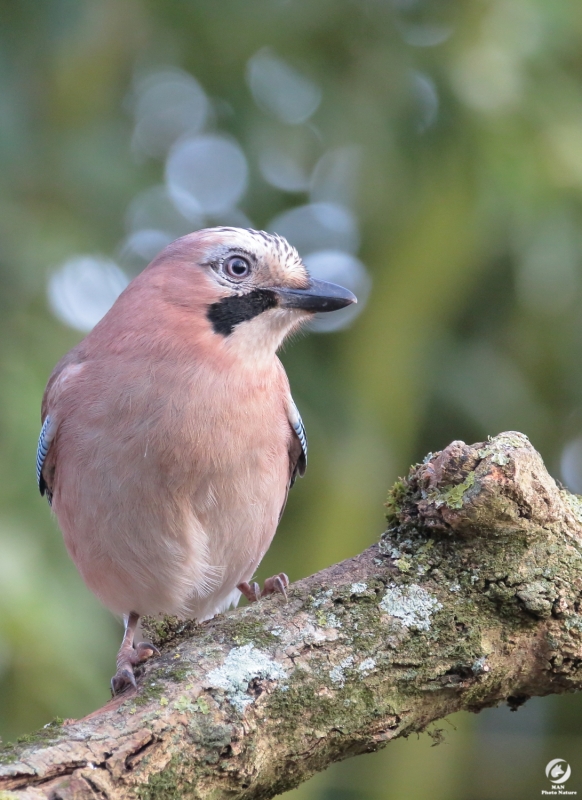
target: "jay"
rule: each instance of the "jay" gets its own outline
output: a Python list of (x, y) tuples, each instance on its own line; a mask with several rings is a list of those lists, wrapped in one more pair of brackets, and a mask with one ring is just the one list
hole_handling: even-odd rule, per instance
[(136, 684), (133, 668), (158, 652), (150, 643), (133, 644), (140, 615), (165, 614), (203, 621), (237, 603), (242, 593), (251, 601), (277, 591), (284, 594), (289, 581), (284, 572), (267, 580), (262, 591), (251, 579), (271, 542), (296, 477), (305, 473), (308, 445), (301, 418), (290, 393), (288, 379), (276, 352), (285, 338), (318, 312), (335, 310), (357, 301), (354, 295), (343, 287), (310, 278), (296, 250), (282, 237), (260, 231), (219, 227), (201, 230), (174, 241), (132, 282), (89, 335), (60, 360), (50, 376), (42, 402), (42, 425), (37, 454), (37, 476), (40, 493), (47, 496), (61, 528), (67, 548), (85, 582), (106, 607), (125, 618), (125, 632), (111, 686), (115, 695)]

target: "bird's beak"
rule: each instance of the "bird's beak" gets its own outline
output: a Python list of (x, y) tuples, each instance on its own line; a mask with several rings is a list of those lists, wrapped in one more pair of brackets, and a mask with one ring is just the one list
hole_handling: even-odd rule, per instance
[(336, 284), (318, 280), (312, 278), (307, 289), (297, 289), (278, 287), (273, 289), (279, 300), (280, 307), (287, 308), (295, 308), (313, 312), (324, 312), (337, 310), (357, 302), (356, 296), (349, 290)]

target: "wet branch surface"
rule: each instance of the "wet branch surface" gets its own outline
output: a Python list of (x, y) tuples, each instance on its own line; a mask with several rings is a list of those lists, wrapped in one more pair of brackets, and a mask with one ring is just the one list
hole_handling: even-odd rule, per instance
[(164, 653), (145, 667), (137, 692), (116, 699), (77, 723), (48, 726), (28, 741), (0, 749), (0, 798), (104, 798), (269, 798), (295, 786), (335, 761), (381, 748), (394, 738), (427, 729), (432, 722), (459, 710), (475, 711), (504, 702), (516, 708), (532, 696), (578, 690), (582, 685), (582, 501), (556, 485), (525, 435), (508, 432), (473, 447), (457, 441), (416, 467), (389, 492), (388, 529), (381, 541), (358, 556), (290, 586), (288, 605), (278, 596), (198, 625), (171, 620), (148, 622), (150, 635)]

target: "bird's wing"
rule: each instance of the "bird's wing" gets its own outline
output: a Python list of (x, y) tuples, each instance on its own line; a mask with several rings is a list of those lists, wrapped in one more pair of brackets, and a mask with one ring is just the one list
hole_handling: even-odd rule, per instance
[(290, 437), (288, 449), (289, 461), (289, 479), (284, 501), (279, 516), (280, 521), (286, 506), (289, 490), (293, 486), (298, 475), (302, 477), (305, 473), (307, 461), (307, 440), (304, 426), (298, 409), (290, 395), (287, 407), (287, 414), (292, 433)]
[(298, 410), (292, 398), (290, 396), (288, 407), (288, 417), (294, 435), (291, 436), (289, 447), (290, 475), (289, 486), (292, 487), (296, 479), (297, 475), (303, 476), (305, 472), (307, 463), (307, 452), (308, 448), (305, 428)]
[(65, 384), (80, 372), (82, 368), (82, 360), (74, 349), (69, 353), (58, 363), (50, 377), (42, 400), (41, 417), (42, 425), (37, 448), (36, 464), (37, 482), (41, 496), (46, 495), (49, 505), (52, 505), (53, 485), (56, 460), (54, 449), (51, 449), (59, 423), (59, 399)]
[(50, 446), (54, 437), (55, 428), (50, 415), (47, 415), (43, 423), (40, 434), (37, 447), (36, 464), (36, 472), (38, 485), (41, 496), (46, 494), (49, 505), (52, 505), (52, 490), (47, 484), (43, 475), (43, 469)]

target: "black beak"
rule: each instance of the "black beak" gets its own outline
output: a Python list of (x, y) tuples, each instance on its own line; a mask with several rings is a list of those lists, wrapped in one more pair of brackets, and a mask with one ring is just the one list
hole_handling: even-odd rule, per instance
[(349, 290), (341, 286), (331, 283), (314, 279), (311, 279), (308, 289), (274, 288), (273, 290), (278, 297), (280, 306), (284, 308), (296, 308), (314, 312), (325, 312), (337, 310), (357, 302), (356, 296)]

